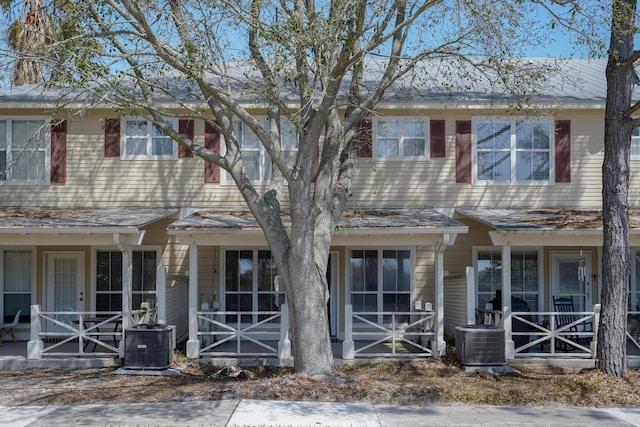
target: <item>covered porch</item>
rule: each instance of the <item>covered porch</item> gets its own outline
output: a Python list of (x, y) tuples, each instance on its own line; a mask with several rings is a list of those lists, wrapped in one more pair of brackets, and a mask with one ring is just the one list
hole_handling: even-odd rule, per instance
[[(491, 325), (505, 329), (506, 360), (534, 361), (538, 360), (583, 361), (585, 366), (594, 365), (600, 310), (602, 251), (602, 229), (601, 210), (487, 210), (459, 210), (459, 214), (480, 225), (469, 229), (485, 229), (490, 246), (477, 245), (474, 249), (474, 266), (468, 268), (464, 280), (468, 297), (466, 319), (470, 323)], [(639, 253), (640, 239), (640, 218), (638, 212), (632, 212), (630, 236), (633, 263), (627, 327), (627, 353), (629, 366), (640, 365), (640, 317), (637, 269), (635, 267)]]
[[(465, 226), (433, 210), (374, 210), (347, 212), (332, 239), (327, 280), (329, 287), (328, 320), (336, 358), (341, 359), (438, 356), (445, 352), (442, 305), (444, 280), (443, 259), (445, 249), (454, 242), (457, 234), (466, 232)], [(176, 235), (181, 244), (189, 245), (189, 337), (186, 348), (188, 358), (270, 358), (283, 365), (291, 364), (291, 345), (294, 338), (291, 333), (288, 305), (262, 232), (249, 212), (200, 211), (169, 225), (169, 233)], [(393, 294), (395, 305), (383, 304), (385, 294), (380, 290), (379, 299), (374, 289), (366, 298), (367, 304), (362, 304), (364, 292), (354, 292), (353, 268), (362, 268), (369, 261), (378, 267), (382, 278), (382, 264), (406, 277), (401, 289)]]
[[(87, 210), (22, 209), (0, 211), (0, 261), (2, 268), (0, 287), (3, 299), (2, 316), (5, 325), (17, 318), (13, 336), (6, 332), (0, 348), (0, 356), (6, 354), (24, 359), (27, 366), (72, 366), (110, 363), (123, 357), (123, 331), (130, 326), (146, 321), (165, 321), (167, 312), (165, 292), (167, 277), (166, 269), (161, 262), (161, 250), (140, 245), (161, 240), (150, 229), (176, 212), (164, 209), (109, 209)], [(18, 342), (14, 344), (14, 335)]]

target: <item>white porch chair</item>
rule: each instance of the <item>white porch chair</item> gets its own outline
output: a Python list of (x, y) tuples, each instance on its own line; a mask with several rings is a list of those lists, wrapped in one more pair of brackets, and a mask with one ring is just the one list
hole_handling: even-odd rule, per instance
[(20, 315), (22, 310), (18, 310), (12, 323), (10, 323), (2, 324), (2, 328), (0, 332), (0, 343), (1, 345), (6, 330), (8, 330), (13, 339), (14, 345), (17, 345), (17, 341), (14, 329), (18, 324)]

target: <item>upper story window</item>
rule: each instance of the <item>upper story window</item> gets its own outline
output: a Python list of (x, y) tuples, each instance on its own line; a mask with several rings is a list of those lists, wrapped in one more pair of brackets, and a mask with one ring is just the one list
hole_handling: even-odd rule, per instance
[[(267, 183), (271, 177), (271, 170), (272, 166), (271, 159), (264, 147), (256, 135), (243, 122), (235, 122), (234, 124), (239, 146), (241, 151), (245, 168), (247, 174), (254, 183)], [(281, 146), (282, 154), (284, 158), (290, 166), (294, 166), (297, 159), (298, 149), (298, 135), (297, 128), (290, 122), (286, 121), (282, 121), (281, 126)], [(231, 181), (231, 177), (225, 173), (227, 183)], [(266, 126), (266, 118), (261, 121)]]
[(15, 183), (41, 183), (48, 182), (49, 176), (49, 146), (50, 136), (46, 120), (40, 119), (17, 118), (15, 119), (0, 119), (0, 181)]
[(631, 145), (631, 159), (636, 160), (640, 160), (640, 128), (637, 127), (632, 130)]
[[(176, 159), (178, 150), (176, 143), (158, 127), (150, 121), (145, 119), (132, 118), (128, 118), (123, 121), (124, 126), (122, 158), (134, 160), (157, 160)], [(165, 121), (171, 128), (175, 128), (174, 124), (172, 120)]]
[(504, 118), (491, 117), (474, 119), (473, 134), (475, 179), (482, 182), (550, 182), (554, 139), (553, 121), (524, 118)]
[(374, 119), (374, 149), (375, 157), (379, 159), (415, 159), (420, 160), (427, 159), (429, 155), (428, 143), (429, 139), (429, 120), (425, 117), (416, 118), (416, 117), (405, 118), (397, 117), (386, 117)]

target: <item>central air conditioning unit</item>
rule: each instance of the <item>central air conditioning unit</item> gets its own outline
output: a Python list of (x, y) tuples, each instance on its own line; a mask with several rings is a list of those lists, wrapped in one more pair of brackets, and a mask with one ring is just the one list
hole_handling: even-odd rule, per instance
[(468, 325), (461, 327), (456, 327), (456, 353), (458, 357), (463, 365), (501, 365), (505, 363), (505, 333), (504, 329), (486, 325)]
[(125, 329), (124, 369), (143, 369), (160, 370), (168, 368), (172, 361), (172, 331), (171, 327), (160, 324), (140, 324)]

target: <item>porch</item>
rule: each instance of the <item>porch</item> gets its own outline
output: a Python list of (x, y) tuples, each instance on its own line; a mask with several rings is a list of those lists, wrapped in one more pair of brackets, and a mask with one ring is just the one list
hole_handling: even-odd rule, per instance
[(140, 324), (157, 322), (158, 309), (146, 306), (138, 310), (131, 310), (126, 323), (121, 312), (44, 312), (39, 305), (31, 306), (30, 339), (26, 341), (18, 341), (16, 345), (11, 341), (4, 341), (0, 346), (0, 370), (18, 370), (32, 368), (92, 368), (117, 366), (124, 355), (124, 324), (131, 326)]
[[(17, 345), (5, 340), (0, 347), (0, 370), (22, 370), (30, 368), (70, 368), (75, 369), (119, 366), (123, 352), (123, 330), (117, 326), (122, 320), (122, 314), (89, 312), (74, 312), (75, 320), (61, 326), (59, 318), (73, 314), (41, 312), (35, 305), (30, 341), (18, 341)], [(240, 364), (246, 365), (257, 364), (280, 366), (292, 366), (290, 324), (287, 304), (277, 312), (198, 312), (198, 359), (221, 365)], [(333, 339), (331, 345), (336, 363), (352, 363), (437, 356), (434, 322), (437, 318), (435, 311), (416, 311), (404, 313), (379, 312), (353, 313), (352, 307), (346, 306), (350, 321), (345, 322), (344, 339)], [(558, 312), (511, 312), (511, 321), (529, 325), (529, 331), (507, 333), (506, 344), (514, 351), (510, 361), (572, 365), (588, 367), (594, 365), (599, 311), (597, 304), (592, 311), (571, 313), (576, 316), (575, 323), (593, 322), (593, 331), (576, 332), (569, 330), (571, 326), (556, 327), (555, 318), (563, 314)], [(627, 348), (627, 365), (636, 367), (640, 365), (640, 310), (628, 313)], [(155, 314), (153, 310), (137, 310), (131, 313), (130, 325), (153, 322)], [(481, 318), (496, 326), (504, 327), (504, 318), (493, 310)], [(260, 318), (256, 323), (242, 322), (244, 316)], [(52, 325), (60, 326), (62, 331), (42, 332)], [(102, 321), (94, 321), (99, 315)], [(548, 322), (537, 322), (547, 318)]]
[[(545, 363), (574, 360), (578, 365), (580, 360), (589, 361), (589, 365), (595, 362), (600, 311), (600, 304), (595, 304), (592, 311), (578, 312), (511, 312), (511, 331), (507, 335), (507, 348), (512, 345), (513, 351), (513, 360), (528, 362), (537, 361)], [(635, 367), (640, 366), (640, 311), (628, 311), (626, 342), (627, 365)], [(501, 310), (487, 310), (477, 309), (477, 323), (491, 325), (504, 328), (505, 324)], [(559, 317), (571, 315), (571, 323), (562, 324)], [(517, 329), (512, 326), (518, 324)]]
[[(246, 358), (274, 359), (279, 366), (290, 366), (293, 362), (291, 351), (292, 336), (290, 328), (289, 309), (287, 304), (283, 304), (278, 311), (262, 312), (200, 311), (196, 313), (198, 323), (196, 345), (187, 346), (189, 358), (197, 359)], [(345, 309), (346, 315), (343, 340), (332, 339), (334, 358), (347, 361), (357, 359), (430, 357), (439, 355), (434, 324), (436, 313), (430, 310), (418, 310), (410, 312), (365, 312), (353, 313), (352, 305), (347, 305)]]

